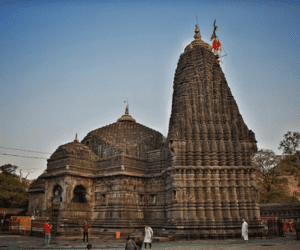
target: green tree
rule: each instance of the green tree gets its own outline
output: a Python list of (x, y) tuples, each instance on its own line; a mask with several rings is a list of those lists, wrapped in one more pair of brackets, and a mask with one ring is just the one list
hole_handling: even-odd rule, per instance
[(26, 190), (27, 186), (25, 183), (20, 183), (19, 178), (19, 177), (14, 174), (14, 173), (18, 166), (14, 166), (10, 164), (5, 164), (7, 165), (0, 166), (2, 173), (0, 173), (0, 206), (3, 207), (10, 207), (14, 208), (18, 207), (22, 208), (26, 208), (28, 204), (28, 195), (25, 190)]
[(289, 195), (288, 191), (286, 187), (288, 184), (288, 180), (282, 176), (280, 165), (280, 158), (271, 150), (263, 149), (258, 150), (253, 159), (255, 165), (259, 171), (258, 181), (260, 198), (260, 202), (285, 202), (291, 199)]
[(298, 132), (294, 132), (288, 131), (284, 136), (285, 139), (281, 141), (280, 142), (278, 149), (283, 150), (283, 154), (288, 155), (292, 155), (296, 153), (300, 146), (300, 133)]
[(0, 171), (5, 174), (15, 174), (16, 170), (18, 167), (14, 165), (10, 164), (6, 164), (1, 166), (0, 167)]

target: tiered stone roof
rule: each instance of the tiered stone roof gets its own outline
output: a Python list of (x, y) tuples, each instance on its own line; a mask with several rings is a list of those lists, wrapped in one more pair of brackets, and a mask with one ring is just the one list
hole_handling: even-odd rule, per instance
[(179, 146), (175, 142), (186, 142), (185, 148), (180, 147), (182, 160), (181, 165), (185, 165), (188, 161), (188, 165), (214, 165), (224, 166), (228, 165), (232, 166), (251, 165), (251, 156), (257, 149), (254, 133), (246, 126), (220, 66), (217, 62), (216, 57), (210, 49), (209, 45), (200, 39), (199, 31), (196, 27), (195, 39), (191, 44), (186, 47), (185, 51), (180, 57), (175, 74), (171, 118), (170, 118), (168, 138), (170, 142), (171, 149), (175, 152), (179, 150)]

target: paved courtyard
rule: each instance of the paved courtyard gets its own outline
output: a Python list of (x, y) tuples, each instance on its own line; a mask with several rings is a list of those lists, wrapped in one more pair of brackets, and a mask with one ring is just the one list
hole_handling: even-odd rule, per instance
[[(162, 249), (173, 250), (192, 250), (196, 249), (215, 250), (221, 249), (244, 250), (248, 249), (251, 250), (270, 249), (275, 250), (300, 250), (300, 241), (296, 240), (295, 234), (290, 234), (285, 237), (280, 237), (269, 239), (250, 239), (248, 243), (244, 243), (242, 239), (214, 240), (188, 240), (157, 242), (153, 242), (152, 248), (158, 250)], [(52, 237), (50, 246), (47, 248), (43, 247), (44, 242), (44, 238), (16, 235), (0, 235), (0, 249), (14, 250), (21, 249), (86, 249), (86, 244), (82, 244), (82, 237), (61, 237), (54, 239)], [(95, 237), (90, 237), (90, 242), (93, 246), (93, 249), (125, 249), (125, 239), (111, 239)]]

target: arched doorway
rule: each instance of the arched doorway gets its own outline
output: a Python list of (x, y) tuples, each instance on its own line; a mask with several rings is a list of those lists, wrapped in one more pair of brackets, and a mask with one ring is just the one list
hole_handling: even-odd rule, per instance
[(86, 194), (86, 190), (84, 186), (82, 185), (77, 185), (74, 189), (73, 193), (73, 197), (72, 202), (77, 203), (87, 203)]

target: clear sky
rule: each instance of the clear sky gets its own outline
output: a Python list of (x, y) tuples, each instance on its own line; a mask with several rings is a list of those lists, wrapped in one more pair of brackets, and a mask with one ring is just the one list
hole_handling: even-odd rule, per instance
[(287, 131), (300, 131), (299, 65), (300, 1), (223, 1), (191, 1), (187, 0), (177, 1), (129, 1), (125, 0), (115, 1), (57, 1), (53, 0), (17, 1), (0, 1), (0, 165), (10, 163), (19, 166), (22, 170), (23, 176), (28, 174), (30, 179), (35, 178), (45, 170), (47, 163), (46, 159), (24, 158), (2, 154), (9, 154), (47, 158), (51, 155), (11, 150), (2, 147), (52, 153), (61, 145), (73, 140), (77, 131), (80, 141), (89, 131), (115, 122), (124, 112), (125, 106), (124, 101), (129, 99), (130, 114), (140, 123), (167, 135), (173, 87), (173, 77), (179, 57), (185, 46), (193, 40), (194, 30), (197, 15), (202, 39), (208, 43), (213, 30), (213, 20), (217, 20), (217, 34), (227, 55), (221, 65), (242, 115), (248, 127), (255, 132), (259, 147), (273, 150), (278, 154), (282, 153), (278, 150), (279, 142)]

